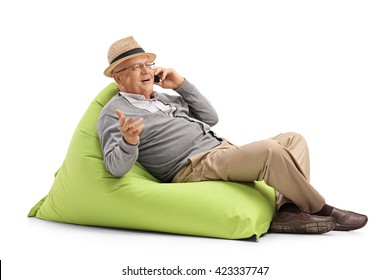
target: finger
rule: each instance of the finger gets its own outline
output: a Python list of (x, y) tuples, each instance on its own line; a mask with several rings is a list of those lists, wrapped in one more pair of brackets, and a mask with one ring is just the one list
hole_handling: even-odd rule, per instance
[(168, 75), (169, 73), (169, 69), (164, 69), (164, 70), (160, 76), (161, 80), (164, 81)]
[(129, 129), (131, 136), (135, 137), (139, 136), (142, 131), (143, 131), (144, 127), (144, 126), (145, 125), (141, 124), (135, 128), (132, 128), (134, 129), (130, 131)]
[(121, 128), (123, 131), (127, 131), (132, 126), (135, 119), (134, 117), (131, 117), (125, 121), (121, 126)]
[(133, 125), (129, 130), (129, 132), (134, 134), (138, 134), (143, 130), (144, 126), (144, 124), (140, 123), (136, 125)]
[(123, 112), (118, 109), (115, 111), (119, 119), (120, 128), (121, 127), (122, 127), (126, 119), (125, 114), (124, 116)]
[(159, 75), (161, 80), (165, 80), (166, 79), (168, 75), (172, 73), (172, 69), (168, 68), (170, 69), (168, 69), (160, 67), (154, 69), (154, 75)]
[(154, 75), (159, 75), (163, 70), (164, 69), (160, 67), (156, 67), (153, 71), (154, 71)]
[(118, 117), (121, 118), (125, 118), (125, 116), (123, 112), (119, 109), (116, 109), (115, 111)]
[(131, 123), (127, 128), (126, 126), (126, 132), (127, 130), (129, 135), (130, 135), (142, 125), (143, 125), (142, 122), (143, 122), (143, 118), (138, 119), (136, 122)]
[(143, 118), (139, 118), (138, 120), (133, 123), (133, 126), (137, 126), (141, 124), (142, 124), (144, 119)]

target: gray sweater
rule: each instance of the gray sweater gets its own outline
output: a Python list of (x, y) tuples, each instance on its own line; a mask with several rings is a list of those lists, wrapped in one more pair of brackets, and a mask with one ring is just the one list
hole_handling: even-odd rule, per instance
[[(176, 107), (172, 117), (160, 110), (153, 113), (134, 106), (119, 92), (105, 106), (100, 113), (97, 125), (97, 129), (104, 156), (104, 162), (107, 169), (113, 176), (120, 177), (126, 174), (137, 161), (158, 179), (164, 182), (170, 182), (178, 171), (187, 163), (188, 157), (208, 150), (220, 144), (221, 138), (219, 138), (210, 130), (210, 126), (215, 125), (218, 121), (217, 113), (207, 99), (186, 79), (184, 83), (176, 92), (180, 95), (158, 94), (158, 100)], [(114, 111), (119, 108), (128, 118), (132, 116), (136, 119), (143, 117), (144, 129), (140, 135), (140, 141), (138, 145), (127, 144), (122, 137), (119, 127), (119, 119)]]

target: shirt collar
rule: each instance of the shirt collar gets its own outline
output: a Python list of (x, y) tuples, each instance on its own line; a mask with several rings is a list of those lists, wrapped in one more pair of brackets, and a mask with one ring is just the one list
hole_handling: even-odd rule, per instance
[[(141, 101), (148, 101), (144, 96), (140, 94), (128, 93), (120, 91), (119, 90), (119, 94), (123, 96), (134, 100)], [(150, 100), (157, 101), (159, 93), (155, 91), (153, 91), (152, 95)]]

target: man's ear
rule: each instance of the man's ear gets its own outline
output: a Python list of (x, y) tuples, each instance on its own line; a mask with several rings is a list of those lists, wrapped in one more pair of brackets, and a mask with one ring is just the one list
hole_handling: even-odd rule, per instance
[(113, 73), (113, 77), (115, 81), (118, 85), (121, 85), (121, 82), (120, 75), (116, 74), (118, 73)]

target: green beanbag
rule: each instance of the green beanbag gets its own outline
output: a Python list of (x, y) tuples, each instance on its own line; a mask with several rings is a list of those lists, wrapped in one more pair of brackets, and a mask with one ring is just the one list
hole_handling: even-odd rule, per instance
[(100, 143), (96, 129), (97, 119), (100, 111), (103, 107), (118, 90), (117, 85), (112, 83), (102, 90), (90, 105), (76, 129), (70, 144), (65, 160), (55, 175), (55, 179), (49, 193), (30, 210), (28, 216), (58, 222), (96, 226), (153, 231), (231, 239), (243, 239), (255, 236), (257, 239), (268, 230), (272, 218), (275, 211), (275, 191), (263, 182), (257, 182), (250, 184), (216, 181), (189, 183), (161, 183), (144, 169), (141, 165), (137, 164), (124, 176), (120, 178), (113, 177), (105, 168)]

